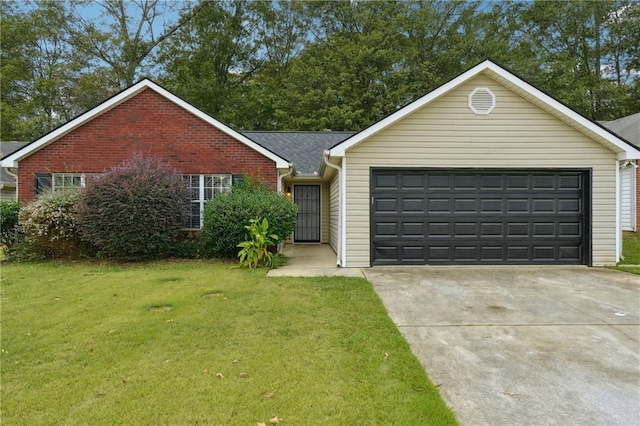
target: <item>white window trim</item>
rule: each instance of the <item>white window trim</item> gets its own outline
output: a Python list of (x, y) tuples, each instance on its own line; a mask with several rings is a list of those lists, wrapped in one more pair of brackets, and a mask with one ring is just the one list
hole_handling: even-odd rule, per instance
[[(216, 177), (228, 177), (229, 182), (229, 186), (222, 188), (227, 190), (219, 193), (222, 193), (230, 191), (233, 183), (233, 178), (232, 174), (228, 173), (209, 173), (205, 174), (191, 173), (186, 173), (182, 176), (198, 176), (198, 192), (199, 216), (200, 214), (199, 223), (199, 228), (188, 227), (184, 229), (201, 229), (203, 224), (203, 218), (204, 208), (208, 200), (205, 199), (205, 179), (207, 176)], [(215, 190), (216, 186), (212, 186), (212, 198), (216, 196)], [(192, 199), (190, 201), (191, 204), (195, 204), (196, 200)]]
[[(77, 173), (51, 173), (51, 190), (54, 191), (63, 189), (68, 188), (78, 188), (75, 186), (65, 186), (64, 181), (65, 177), (80, 177), (80, 188), (84, 188), (86, 185), (86, 178), (93, 174)], [(57, 177), (61, 178), (63, 182), (63, 186), (56, 186), (55, 182)]]

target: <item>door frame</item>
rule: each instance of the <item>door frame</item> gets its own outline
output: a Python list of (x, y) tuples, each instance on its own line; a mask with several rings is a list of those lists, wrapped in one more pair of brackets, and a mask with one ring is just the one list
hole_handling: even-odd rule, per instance
[(296, 237), (295, 226), (293, 233), (292, 240), (294, 244), (320, 244), (322, 241), (322, 183), (297, 183), (292, 185), (292, 199), (295, 204), (296, 197), (295, 199), (296, 187), (301, 186), (314, 186), (318, 187), (318, 210), (317, 214), (318, 218), (318, 236), (319, 236), (317, 241), (297, 240)]

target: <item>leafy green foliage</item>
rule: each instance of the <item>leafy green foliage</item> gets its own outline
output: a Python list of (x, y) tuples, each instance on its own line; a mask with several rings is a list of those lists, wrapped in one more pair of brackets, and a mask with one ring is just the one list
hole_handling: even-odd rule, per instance
[(19, 232), (18, 228), (19, 214), (21, 206), (19, 202), (11, 201), (0, 201), (0, 243), (10, 247), (12, 245), (17, 241)]
[(24, 235), (24, 247), (20, 247), (22, 258), (46, 258), (77, 257), (87, 253), (88, 247), (81, 241), (77, 219), (77, 204), (79, 197), (78, 189), (65, 189), (49, 193), (21, 208), (19, 214), (19, 225)]
[(271, 234), (269, 230), (269, 224), (267, 219), (254, 218), (250, 220), (250, 224), (244, 227), (248, 230), (247, 240), (242, 242), (237, 246), (241, 248), (238, 254), (240, 265), (251, 268), (256, 268), (261, 264), (272, 265), (273, 253), (269, 252), (269, 247), (274, 245), (278, 239), (277, 234)]
[(229, 193), (219, 195), (207, 203), (204, 210), (203, 225), (201, 233), (204, 255), (229, 258), (236, 257), (238, 244), (245, 240), (246, 231), (245, 225), (250, 220), (257, 217), (266, 219), (269, 226), (269, 232), (278, 236), (276, 243), (287, 238), (293, 231), (296, 219), (297, 207), (292, 201), (262, 184), (256, 184), (255, 180), (245, 177), (243, 184), (233, 187)]
[(78, 210), (82, 237), (100, 249), (106, 257), (124, 260), (137, 260), (161, 258), (169, 255), (172, 247), (178, 240), (186, 216), (189, 199), (189, 195), (181, 175), (167, 164), (155, 159), (136, 154), (118, 166), (89, 180), (85, 189), (82, 193)]

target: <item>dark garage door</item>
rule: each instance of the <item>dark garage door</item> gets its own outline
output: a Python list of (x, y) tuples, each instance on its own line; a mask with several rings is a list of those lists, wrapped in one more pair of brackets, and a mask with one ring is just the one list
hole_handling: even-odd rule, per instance
[(422, 264), (584, 264), (589, 262), (588, 227), (589, 173), (585, 171), (464, 170), (386, 169), (371, 169), (371, 265)]

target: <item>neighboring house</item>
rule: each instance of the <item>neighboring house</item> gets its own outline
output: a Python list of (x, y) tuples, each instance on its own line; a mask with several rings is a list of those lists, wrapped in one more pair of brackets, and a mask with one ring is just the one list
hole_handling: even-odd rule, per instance
[(207, 199), (228, 189), (235, 175), (245, 173), (260, 174), (275, 190), (290, 193), (299, 210), (293, 243), (328, 243), (337, 252), (337, 263), (344, 267), (416, 264), (614, 264), (620, 257), (621, 234), (619, 192), (619, 163), (640, 158), (640, 152), (635, 146), (584, 117), (490, 61), (485, 61), (359, 133), (333, 132), (236, 132), (146, 79), (2, 160), (1, 166), (17, 168), (20, 200), (29, 201), (43, 188), (82, 184), (84, 175), (98, 172), (117, 164), (137, 150), (166, 160), (184, 175), (194, 194), (191, 227), (199, 226), (200, 213)]
[[(639, 197), (640, 185), (640, 168), (637, 167), (636, 161), (621, 162), (620, 178), (621, 222), (623, 230), (640, 232), (640, 212), (637, 207), (637, 201)], [(640, 146), (640, 113), (636, 113), (613, 121), (603, 121), (599, 123), (617, 135), (625, 139), (636, 146)]]
[[(0, 170), (0, 201), (17, 201), (16, 179), (15, 177), (6, 167), (2, 167)], [(0, 142), (0, 158), (10, 154), (27, 145), (29, 142)]]

